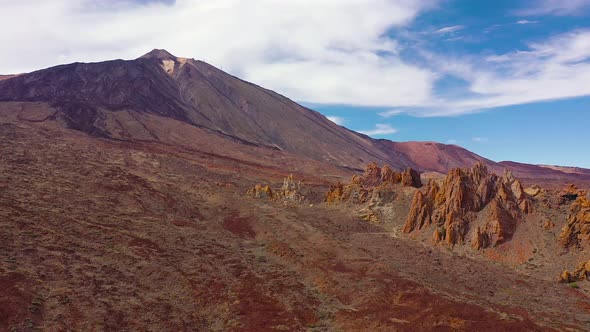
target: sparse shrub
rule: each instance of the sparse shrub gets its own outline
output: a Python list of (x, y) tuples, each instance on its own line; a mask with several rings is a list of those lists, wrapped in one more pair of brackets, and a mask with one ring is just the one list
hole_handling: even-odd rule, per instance
[(264, 256), (259, 256), (257, 259), (258, 262), (261, 263), (265, 263), (267, 262), (267, 258)]
[(329, 311), (321, 310), (319, 313), (319, 319), (323, 320), (325, 319), (329, 319), (331, 317), (331, 313)]
[(32, 300), (31, 304), (28, 309), (29, 309), (29, 312), (34, 313), (40, 312), (42, 308), (44, 301), (44, 299), (40, 297), (37, 297)]

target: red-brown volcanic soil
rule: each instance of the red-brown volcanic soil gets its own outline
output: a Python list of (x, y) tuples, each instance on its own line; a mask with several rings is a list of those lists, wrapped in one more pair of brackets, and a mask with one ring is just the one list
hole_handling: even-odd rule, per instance
[[(432, 230), (408, 233), (401, 232), (417, 189), (392, 184), (393, 192), (373, 192), (364, 206), (347, 203), (327, 204), (322, 201), (330, 186), (347, 179), (371, 161), (399, 170), (410, 167), (427, 172), (421, 179), (438, 178), (452, 167), (469, 167), (480, 160), (496, 173), (508, 168), (525, 183), (559, 187), (572, 181), (584, 188), (590, 178), (590, 170), (492, 162), (459, 147), (427, 142), (398, 143), (372, 139), (332, 123), (328, 119), (273, 92), (241, 80), (200, 61), (175, 57), (162, 50), (155, 50), (136, 60), (64, 65), (12, 77), (0, 76), (0, 331), (346, 331), (573, 331), (590, 330), (590, 283), (562, 284), (555, 281), (561, 272), (587, 260), (590, 246), (564, 248), (559, 241), (560, 231), (568, 222), (569, 205), (557, 203), (559, 193), (546, 191), (530, 199), (531, 213), (519, 220), (509, 241), (477, 251), (461, 243), (433, 245)], [(274, 191), (288, 175), (305, 183), (305, 199), (293, 194), (297, 201), (255, 199), (245, 194), (256, 184), (270, 184)], [(583, 239), (589, 232), (581, 217), (570, 230), (572, 238)], [(471, 222), (487, 225), (483, 212)]]
[[(151, 141), (131, 142), (93, 137), (75, 130), (65, 129), (58, 120), (32, 121), (52, 112), (42, 104), (38, 112), (19, 117), (13, 110), (0, 111), (0, 289), (0, 331), (43, 330), (84, 330), (265, 331), (277, 330), (307, 331), (434, 331), (586, 330), (590, 323), (590, 302), (584, 284), (579, 290), (554, 282), (554, 276), (535, 270), (521, 270), (449, 247), (429, 245), (398, 232), (408, 205), (394, 207), (398, 217), (376, 226), (359, 219), (357, 207), (344, 204), (333, 206), (314, 200), (308, 204), (292, 206), (245, 197), (246, 190), (256, 183), (267, 181), (278, 184), (291, 167), (300, 169), (296, 175), (321, 195), (330, 185), (318, 170), (333, 173), (333, 179), (345, 176), (337, 168), (302, 162), (283, 153), (275, 164), (259, 161), (272, 158), (263, 154), (257, 162), (248, 152), (233, 160), (189, 144), (183, 146)], [(416, 189), (400, 187), (399, 200), (407, 204)]]

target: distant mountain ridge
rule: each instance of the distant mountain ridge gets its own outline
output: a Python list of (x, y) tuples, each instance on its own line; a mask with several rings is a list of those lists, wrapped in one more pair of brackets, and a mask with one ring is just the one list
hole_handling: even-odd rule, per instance
[(199, 131), (201, 137), (213, 137), (229, 140), (239, 144), (219, 153), (232, 156), (248, 153), (248, 145), (334, 165), (354, 171), (373, 161), (399, 170), (409, 167), (425, 172), (445, 173), (455, 167), (470, 167), (480, 160), (494, 171), (511, 168), (517, 177), (571, 182), (590, 179), (590, 169), (570, 172), (563, 168), (531, 165), (507, 162), (499, 163), (486, 159), (458, 146), (429, 142), (394, 142), (387, 140), (377, 140), (337, 125), (319, 113), (301, 106), (281, 95), (228, 74), (202, 61), (177, 57), (164, 50), (156, 49), (134, 60), (117, 60), (95, 63), (76, 63), (58, 66), (21, 75), (0, 77), (0, 109), (3, 103), (24, 102), (23, 109), (33, 107), (26, 103), (44, 103), (56, 111), (55, 115), (47, 119), (63, 122), (67, 127), (100, 137), (132, 141), (162, 141), (171, 144), (199, 144), (199, 142), (182, 142), (191, 135), (179, 130)]
[[(278, 94), (234, 77), (200, 61), (175, 57), (163, 50), (155, 50), (137, 59), (129, 61), (118, 60), (96, 63), (77, 63), (59, 66), (15, 77), (0, 83), (0, 101), (46, 102), (57, 108), (67, 121), (71, 128), (99, 136), (119, 138), (117, 132), (127, 132), (125, 139), (134, 140), (138, 133), (121, 119), (123, 112), (170, 118), (246, 144), (274, 149), (308, 157), (317, 160), (354, 168), (374, 160), (391, 164), (396, 167), (401, 167), (412, 162), (399, 156), (391, 156), (375, 148), (373, 140), (339, 126), (318, 113), (305, 108)], [(149, 132), (150, 126), (143, 123)]]

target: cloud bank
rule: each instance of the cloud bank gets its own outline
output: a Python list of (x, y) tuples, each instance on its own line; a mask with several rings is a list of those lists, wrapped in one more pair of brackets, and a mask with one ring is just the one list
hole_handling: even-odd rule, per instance
[[(444, 54), (438, 54), (423, 43), (407, 44), (403, 38), (419, 15), (440, 5), (437, 0), (299, 0), (295, 1), (261, 0), (244, 1), (240, 0), (133, 0), (122, 1), (70, 0), (41, 1), (34, 0), (0, 1), (3, 17), (0, 21), (0, 43), (7, 45), (0, 54), (0, 74), (26, 72), (57, 64), (79, 61), (100, 61), (116, 58), (133, 59), (154, 48), (164, 48), (176, 55), (201, 59), (235, 75), (279, 92), (297, 101), (316, 104), (331, 104), (386, 107), (392, 109), (381, 114), (384, 118), (404, 113), (420, 116), (445, 116), (463, 114), (496, 107), (540, 101), (590, 95), (590, 30), (575, 30), (531, 43), (519, 50), (483, 56), (469, 54), (454, 58)], [(573, 12), (590, 4), (590, 0), (542, 0), (526, 10), (531, 14), (559, 15)], [(458, 35), (465, 33), (465, 25), (453, 25), (429, 30), (425, 38), (447, 38), (449, 34)], [(450, 95), (436, 89), (449, 78), (459, 79), (465, 82), (463, 93)], [(538, 22), (523, 19), (516, 22), (522, 25)], [(388, 131), (384, 126), (367, 132)], [(405, 55), (412, 46), (412, 56)], [(342, 123), (341, 119), (333, 118), (333, 122)]]
[(466, 97), (455, 100), (440, 99), (441, 110), (433, 110), (415, 111), (424, 115), (437, 115), (437, 112), (448, 114), (472, 112), (483, 109), (557, 99), (590, 95), (590, 36), (590, 30), (578, 30), (558, 35), (540, 43), (530, 43), (526, 49), (508, 53), (489, 56), (482, 59), (473, 59), (469, 61), (456, 61), (452, 59), (437, 59), (440, 63), (441, 70), (469, 82), (469, 92), (475, 97)]
[(406, 63), (398, 55), (397, 41), (384, 35), (388, 29), (407, 25), (422, 11), (432, 6), (433, 1), (393, 0), (305, 0), (292, 1), (260, 0), (247, 1), (237, 0), (178, 0), (174, 4), (158, 1), (109, 1), (105, 2), (64, 0), (45, 2), (25, 0), (1, 4), (5, 19), (0, 21), (0, 43), (11, 46), (11, 51), (0, 53), (0, 72), (9, 73), (28, 71), (56, 64), (77, 61), (97, 61), (113, 58), (135, 58), (154, 48), (164, 48), (176, 55), (201, 59), (248, 80), (273, 89), (301, 102), (356, 104), (399, 104), (407, 106), (418, 105), (428, 100), (435, 76), (429, 69)]

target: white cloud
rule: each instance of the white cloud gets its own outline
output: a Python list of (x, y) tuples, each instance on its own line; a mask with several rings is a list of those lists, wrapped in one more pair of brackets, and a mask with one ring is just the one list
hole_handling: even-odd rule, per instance
[(590, 0), (536, 0), (533, 5), (528, 7), (528, 8), (517, 11), (517, 14), (522, 15), (578, 15), (580, 11), (589, 7), (590, 7)]
[(440, 34), (446, 34), (455, 32), (461, 30), (465, 28), (465, 26), (461, 25), (454, 25), (456, 26), (452, 26), (444, 27), (435, 31), (435, 33)]
[(467, 99), (457, 102), (455, 106), (471, 108), (493, 107), (587, 95), (590, 95), (590, 63), (583, 62), (590, 59), (590, 30), (581, 30), (557, 36), (543, 43), (529, 44), (529, 50), (503, 54), (496, 57), (487, 58), (487, 63), (482, 64), (481, 69), (474, 68), (474, 72), (471, 76), (471, 92), (478, 94), (482, 97)]
[(391, 126), (391, 125), (387, 124), (383, 124), (377, 123), (379, 124), (376, 124), (374, 129), (369, 130), (359, 131), (359, 132), (369, 136), (377, 136), (384, 135), (393, 134), (398, 132), (399, 131)]
[(193, 57), (210, 63), (240, 77), (274, 90), (300, 102), (370, 105), (419, 105), (428, 100), (436, 77), (431, 70), (404, 62), (398, 55), (399, 47), (397, 41), (386, 36), (389, 29), (408, 25), (421, 12), (433, 6), (437, 0), (305, 0), (289, 1), (267, 0), (178, 0), (171, 6), (158, 2), (150, 2), (145, 5), (135, 5), (130, 1), (59, 0), (51, 1), (22, 0), (1, 2), (3, 18), (0, 22), (0, 45), (11, 45), (0, 53), (0, 74), (29, 71), (57, 64), (78, 61), (99, 61), (115, 58), (133, 59), (154, 48), (163, 48), (178, 56)]
[[(133, 59), (154, 48), (164, 48), (176, 55), (201, 59), (240, 77), (281, 93), (299, 102), (322, 104), (344, 104), (387, 107), (393, 110), (381, 112), (380, 116), (387, 118), (403, 112), (419, 116), (445, 116), (471, 113), (495, 107), (590, 95), (590, 30), (578, 30), (533, 43), (518, 51), (487, 56), (460, 54), (455, 59), (428, 52), (418, 39), (413, 51), (420, 54), (406, 61), (401, 56), (407, 44), (387, 36), (389, 30), (407, 28), (420, 13), (433, 7), (438, 0), (299, 0), (295, 1), (263, 0), (177, 0), (173, 6), (170, 1), (144, 1), (144, 6), (130, 1), (61, 0), (49, 1), (28, 0), (12, 1), (0, 0), (3, 17), (0, 21), (0, 45), (8, 45), (0, 54), (0, 73), (18, 73), (74, 61), (99, 61), (116, 58)], [(545, 1), (538, 2), (538, 7), (551, 13), (582, 8), (590, 1)], [(465, 81), (465, 92), (446, 95), (436, 89), (448, 75)], [(442, 38), (454, 36), (464, 25), (441, 27), (435, 32)], [(520, 20), (518, 24), (529, 24), (536, 21)]]
[(429, 100), (435, 78), (434, 73), (429, 70), (403, 64), (399, 59), (382, 58), (374, 54), (335, 54), (324, 59), (312, 59), (304, 61), (273, 63), (259, 63), (243, 69), (244, 77), (264, 86), (278, 91), (296, 100), (305, 102), (379, 106), (397, 105), (402, 106), (417, 106)]
[(455, 36), (457, 37), (454, 37), (443, 39), (448, 42), (460, 41), (465, 40), (465, 37), (463, 36)]
[(327, 116), (325, 117), (336, 124), (341, 126), (345, 124), (346, 120), (345, 118), (337, 116)]
[(489, 140), (488, 138), (484, 137), (474, 137), (471, 139), (475, 142), (482, 143), (488, 142)]
[(384, 111), (377, 114), (380, 116), (385, 118), (389, 118), (404, 113), (404, 111), (402, 110), (393, 109), (393, 110)]
[(478, 112), (492, 108), (590, 95), (590, 30), (578, 30), (555, 36), (542, 42), (532, 43), (524, 50), (490, 56), (483, 58), (464, 56), (460, 59), (447, 58), (434, 54), (422, 53), (426, 60), (443, 75), (448, 75), (465, 80), (468, 86), (467, 90), (460, 97), (446, 98), (444, 95), (430, 99), (431, 104), (412, 109), (405, 109), (406, 113), (421, 116), (447, 116)]
[(537, 21), (523, 20), (519, 20), (515, 23), (520, 25), (535, 24), (539, 22)]
[(447, 143), (445, 144), (458, 145), (461, 141), (454, 139), (449, 139), (445, 142)]

